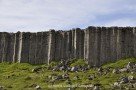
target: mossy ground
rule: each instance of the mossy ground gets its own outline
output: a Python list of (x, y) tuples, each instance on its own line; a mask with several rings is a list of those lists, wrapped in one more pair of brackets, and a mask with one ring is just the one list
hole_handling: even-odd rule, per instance
[[(33, 84), (36, 84), (40, 86), (43, 90), (56, 90), (61, 89), (63, 90), (65, 88), (47, 88), (49, 87), (47, 86), (52, 84), (49, 82), (45, 82), (49, 79), (47, 77), (52, 74), (54, 74), (61, 75), (65, 73), (61, 71), (52, 71), (47, 69), (48, 66), (46, 65), (32, 65), (25, 63), (0, 63), (0, 86), (4, 86), (7, 90), (34, 90), (34, 87), (29, 87)], [(120, 77), (125, 76), (132, 75), (136, 77), (136, 75), (134, 74), (129, 73), (113, 74), (112, 71), (105, 75), (99, 76), (93, 80), (88, 80), (87, 76), (93, 74), (97, 72), (97, 69), (93, 68), (85, 72), (79, 72), (77, 73), (73, 72), (69, 72), (70, 78), (73, 86), (78, 84), (82, 85), (86, 85), (98, 83), (102, 84), (103, 88), (108, 90), (110, 88), (110, 84), (112, 84), (117, 81)], [(113, 63), (109, 63), (102, 66), (104, 68), (110, 67), (114, 68), (118, 67), (119, 68), (123, 67), (129, 62), (136, 62), (136, 58), (129, 58), (127, 59), (119, 60)], [(59, 80), (54, 83), (57, 85), (67, 85), (67, 80)], [(42, 67), (42, 69), (37, 73), (32, 72), (32, 69), (36, 67)], [(83, 64), (82, 60), (73, 61), (71, 65), (73, 66), (77, 64)], [(78, 75), (80, 78), (79, 80), (75, 80), (74, 77), (74, 76)], [(84, 89), (78, 88), (76, 90), (82, 90)]]

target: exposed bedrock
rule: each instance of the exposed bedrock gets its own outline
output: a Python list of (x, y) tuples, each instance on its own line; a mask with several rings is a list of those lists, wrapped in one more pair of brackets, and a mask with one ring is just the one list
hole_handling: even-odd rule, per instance
[(53, 60), (58, 60), (58, 61), (62, 59), (67, 60), (76, 58), (77, 59), (84, 59), (92, 66), (99, 66), (107, 62), (114, 61), (123, 58), (132, 57), (136, 57), (136, 27), (96, 27), (90, 26), (89, 28), (83, 29), (78, 28), (67, 31), (57, 31), (53, 30), (42, 32), (33, 33), (29, 32), (20, 32), (14, 33), (0, 32), (0, 62), (18, 62), (22, 63), (39, 64), (44, 64), (44, 63), (48, 64)]

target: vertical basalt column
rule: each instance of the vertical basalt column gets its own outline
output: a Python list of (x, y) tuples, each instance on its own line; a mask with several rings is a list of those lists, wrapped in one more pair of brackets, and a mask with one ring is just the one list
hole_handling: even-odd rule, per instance
[(62, 54), (63, 56), (61, 57), (65, 60), (69, 59), (68, 58), (68, 53), (67, 55), (68, 51), (68, 47), (69, 47), (68, 43), (68, 39), (67, 32), (65, 31), (61, 34), (63, 34), (63, 45), (62, 49), (63, 47)]
[(118, 42), (118, 27), (113, 27), (114, 29), (114, 34), (115, 46), (115, 50), (114, 48), (115, 52), (115, 56), (113, 60), (113, 61), (117, 60), (118, 56), (118, 50), (117, 49), (118, 45), (117, 40)]
[(49, 32), (43, 32), (42, 41), (42, 47), (41, 54), (41, 58), (43, 61), (42, 62), (47, 64), (48, 62), (48, 48), (49, 36)]
[(111, 40), (110, 44), (111, 56), (112, 61), (116, 60), (117, 58), (117, 30), (116, 29), (118, 28), (114, 27), (111, 27), (111, 35), (110, 42)]
[(19, 60), (16, 60), (20, 63), (21, 62), (21, 58), (22, 46), (22, 32), (20, 32), (19, 35), (19, 43), (18, 54), (18, 58), (17, 59)]
[(84, 35), (85, 33), (84, 38), (84, 58), (87, 62), (89, 58), (88, 59), (89, 55), (89, 30), (87, 29), (85, 30), (84, 31)]
[(22, 47), (21, 54), (21, 58), (20, 62), (25, 63), (29, 62), (29, 56), (30, 42), (30, 33), (28, 32), (23, 32), (22, 35), (22, 45), (21, 49)]
[(3, 51), (4, 47), (4, 38), (5, 40), (3, 32), (0, 32), (0, 62), (3, 62), (3, 52), (4, 50)]
[(61, 56), (59, 60), (61, 59), (65, 59), (65, 51), (66, 47), (64, 46), (65, 40), (64, 42), (65, 39), (64, 32), (60, 32), (61, 38), (61, 43), (60, 52), (60, 56)]
[(126, 31), (125, 32), (124, 28), (120, 28), (121, 30), (121, 57), (124, 58), (126, 57), (126, 52), (125, 48), (126, 44), (125, 46), (126, 41), (125, 43)]
[(103, 64), (110, 61), (111, 58), (110, 57), (111, 53), (110, 48), (110, 36), (111, 32), (110, 32), (109, 28), (105, 27), (105, 31), (104, 29), (105, 33), (105, 47), (104, 45), (105, 49), (105, 59), (103, 63), (101, 64)]
[(129, 38), (128, 43), (128, 57), (134, 57), (134, 43), (133, 39), (134, 37), (133, 32), (133, 28), (132, 27), (128, 27), (128, 38), (129, 36), (128, 40)]
[(14, 61), (14, 57), (15, 45), (15, 34), (13, 33), (8, 33), (7, 36), (7, 47), (6, 60), (8, 62), (13, 62)]
[(97, 61), (95, 62), (96, 64), (94, 65), (100, 66), (101, 65), (100, 61), (101, 51), (101, 27), (98, 27), (96, 28), (97, 32)]
[[(92, 42), (92, 44), (90, 45), (90, 51), (92, 52), (90, 54), (89, 56), (91, 55), (92, 57), (89, 58), (92, 59), (92, 61), (94, 66), (100, 66), (101, 63), (100, 63), (100, 60), (99, 57), (98, 57), (99, 55), (98, 55), (100, 51), (100, 49), (98, 47), (100, 47), (101, 44), (99, 43), (99, 41), (101, 37), (100, 34), (101, 34), (101, 31), (99, 31), (100, 30), (95, 27), (92, 28), (91, 36), (90, 39), (91, 41), (90, 42)], [(92, 51), (91, 50), (92, 50)]]
[(90, 35), (88, 36), (87, 34), (87, 37), (89, 41), (87, 41), (87, 49), (86, 47), (87, 53), (86, 52), (87, 56), (88, 57), (86, 57), (88, 61), (88, 62), (90, 65), (91, 66), (99, 66), (100, 64), (98, 57), (99, 56), (98, 53), (99, 52), (98, 49), (99, 51), (98, 46), (98, 41), (99, 43), (98, 38), (100, 38), (100, 36), (97, 36), (100, 34), (97, 34), (101, 32), (97, 31), (99, 30), (95, 28), (97, 27), (88, 27), (88, 32), (86, 32)]
[(106, 27), (102, 27), (101, 30), (101, 38), (100, 42), (101, 40), (100, 53), (100, 64), (103, 64), (105, 62), (106, 58)]
[(79, 36), (80, 32), (80, 29), (78, 28), (76, 28), (74, 34), (75, 38), (74, 36), (74, 58), (78, 59), (79, 57), (79, 50), (80, 40)]
[(12, 62), (15, 63), (16, 61), (16, 47), (17, 49), (16, 44), (17, 44), (16, 41), (16, 33), (14, 33), (14, 38), (13, 51), (13, 57)]
[(72, 46), (70, 47), (72, 47), (71, 52), (71, 58), (74, 59), (76, 54), (76, 48), (75, 39), (76, 41), (75, 36), (75, 29), (74, 28), (71, 32), (72, 36), (71, 40), (72, 38), (72, 44), (71, 42)]
[(70, 46), (69, 42), (70, 44), (69, 35), (69, 31), (66, 31), (64, 34), (64, 43), (65, 53), (64, 51), (65, 55), (65, 59), (68, 60), (70, 59), (70, 51), (69, 44)]
[(80, 41), (79, 46), (79, 58), (82, 58), (83, 60), (84, 56), (84, 32), (85, 31), (81, 30), (79, 36), (80, 40), (78, 41)]
[(78, 59), (79, 58), (83, 58), (84, 49), (83, 51), (84, 43), (84, 32), (81, 32), (83, 31), (79, 28), (77, 28), (75, 29), (75, 33), (74, 37), (75, 35), (74, 40), (74, 50), (75, 48), (74, 54), (76, 55), (73, 57)]
[(69, 59), (72, 59), (72, 48), (73, 50), (72, 41), (72, 31), (70, 31), (72, 30), (68, 31), (68, 39), (67, 43), (69, 44), (68, 47), (68, 55)]
[(124, 34), (124, 55), (125, 53), (124, 58), (130, 57), (129, 56), (129, 33), (130, 33), (127, 27), (125, 27), (123, 28)]
[(136, 27), (133, 27), (133, 38), (134, 50), (133, 48), (134, 52), (134, 56), (136, 59)]
[(36, 42), (36, 33), (31, 33), (30, 36), (30, 40), (29, 53), (29, 63), (34, 64), (36, 64), (36, 47), (37, 43)]
[(18, 54), (19, 50), (19, 45), (20, 37), (19, 39), (20, 35), (20, 32), (16, 32), (18, 33), (15, 33), (15, 37), (14, 41), (15, 39), (14, 46), (14, 57), (13, 55), (14, 59), (13, 62), (18, 62), (18, 58), (19, 54), (18, 56), (19, 52)]
[(8, 45), (8, 33), (4, 32), (3, 31), (2, 36), (1, 46), (2, 48), (2, 57), (1, 61), (3, 62), (7, 61), (7, 53), (8, 49), (7, 51), (8, 47), (7, 49)]
[(43, 33), (41, 32), (37, 32), (36, 41), (36, 55), (35, 53), (36, 59), (35, 57), (36, 64), (42, 64), (43, 62), (42, 58), (43, 59), (42, 57), (41, 59), (42, 55), (42, 39)]
[(72, 50), (70, 46), (71, 44), (71, 36), (70, 32), (65, 32), (67, 31), (61, 32), (63, 31), (57, 31), (55, 34), (55, 59), (58, 60), (62, 59), (66, 60), (70, 58), (71, 50)]
[(50, 32), (49, 30), (49, 41), (48, 44), (49, 42), (48, 47), (48, 64), (53, 60), (55, 59), (55, 30), (51, 30)]
[(56, 31), (55, 36), (55, 60), (60, 60), (62, 57), (62, 53), (63, 43), (62, 45), (63, 35), (62, 36), (61, 31)]
[(2, 62), (2, 36), (3, 36), (1, 31), (0, 34), (0, 62)]
[(121, 59), (122, 57), (122, 29), (119, 27), (117, 27), (117, 59)]
[(74, 58), (76, 58), (76, 60), (79, 56), (78, 53), (79, 55), (78, 49), (79, 51), (79, 43), (78, 36), (80, 29), (78, 28), (73, 31), (75, 31), (74, 34)]

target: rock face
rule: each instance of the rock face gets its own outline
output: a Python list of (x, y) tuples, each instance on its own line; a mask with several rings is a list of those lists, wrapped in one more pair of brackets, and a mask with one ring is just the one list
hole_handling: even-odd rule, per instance
[(74, 29), (67, 31), (61, 31), (49, 30), (51, 31), (33, 33), (27, 32), (20, 32), (14, 33), (0, 32), (0, 62), (6, 62), (4, 61), (11, 62), (23, 62), (27, 63), (36, 64), (50, 63), (50, 61), (55, 60), (60, 60), (62, 59), (67, 60), (75, 58), (80, 58), (87, 60), (90, 65), (93, 66), (99, 66), (103, 64), (104, 63), (115, 60), (128, 57), (136, 57), (136, 27), (95, 27), (91, 26), (83, 30), (79, 28)]

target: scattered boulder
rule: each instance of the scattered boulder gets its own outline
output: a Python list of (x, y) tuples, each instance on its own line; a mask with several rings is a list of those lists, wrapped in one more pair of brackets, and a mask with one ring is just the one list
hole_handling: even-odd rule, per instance
[(63, 79), (62, 75), (59, 75), (55, 77), (55, 80), (58, 80)]
[(32, 70), (33, 74), (35, 71), (37, 73), (38, 72), (43, 68), (41, 67), (36, 67), (33, 69)]
[(100, 90), (100, 87), (98, 86), (94, 86), (93, 90)]
[(67, 67), (67, 71), (71, 71), (71, 67)]
[(128, 79), (130, 83), (136, 83), (136, 81), (134, 77), (135, 76), (130, 75), (129, 77), (128, 75)]
[(52, 71), (58, 71), (60, 69), (58, 68), (60, 67), (56, 66), (54, 67), (53, 67)]
[(8, 86), (6, 87), (8, 88), (12, 88), (12, 86), (10, 85)]
[(28, 87), (36, 87), (38, 85), (36, 84), (32, 84)]
[(78, 67), (75, 66), (71, 68), (72, 73), (73, 72), (77, 72), (78, 71)]
[(106, 68), (105, 67), (104, 72), (105, 75), (110, 72), (110, 68)]
[(61, 66), (59, 69), (60, 71), (64, 70), (67, 70), (67, 66), (65, 65)]
[(64, 74), (62, 75), (63, 79), (69, 79), (69, 74)]
[(114, 69), (113, 69), (112, 73), (119, 74), (120, 72), (118, 68)]
[(134, 76), (130, 75), (129, 77), (128, 75), (128, 80), (130, 81), (131, 80), (135, 80)]
[(103, 72), (103, 68), (101, 66), (99, 69), (98, 67), (98, 72)]
[(136, 88), (134, 84), (130, 83), (128, 86), (130, 89), (135, 88)]
[(118, 71), (122, 72), (129, 72), (128, 68), (123, 68)]
[(0, 90), (4, 90), (4, 86), (0, 86)]
[(120, 83), (122, 84), (130, 82), (129, 81), (127, 77), (122, 77)]
[(77, 74), (74, 78), (74, 80), (79, 80), (80, 79), (78, 75)]
[(121, 85), (117, 82), (116, 81), (113, 85), (115, 86), (113, 87), (119, 87)]
[(126, 67), (128, 69), (132, 69), (134, 64), (135, 63), (129, 62)]
[(7, 79), (11, 78), (10, 77), (10, 75), (6, 76)]
[(95, 77), (96, 76), (90, 75), (88, 77), (89, 80), (93, 80)]
[(38, 84), (35, 88), (37, 90), (41, 90), (41, 88)]

